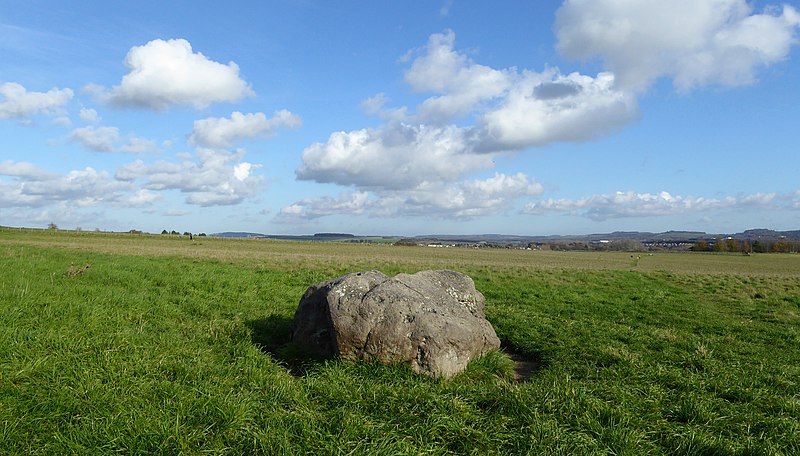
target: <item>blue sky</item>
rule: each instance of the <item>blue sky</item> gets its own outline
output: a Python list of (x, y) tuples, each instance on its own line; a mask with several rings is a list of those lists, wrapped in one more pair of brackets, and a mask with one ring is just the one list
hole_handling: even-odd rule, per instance
[(648, 0), (324, 2), (294, 0), (253, 2), (73, 2), (0, 0), (0, 225), (114, 230), (218, 232), (229, 231), (305, 234), (325, 231), (408, 235), (438, 233), (579, 234), (621, 230), (734, 232), (750, 228), (800, 229), (800, 161), (797, 136), (800, 125), (800, 5), (796, 2), (725, 0)]

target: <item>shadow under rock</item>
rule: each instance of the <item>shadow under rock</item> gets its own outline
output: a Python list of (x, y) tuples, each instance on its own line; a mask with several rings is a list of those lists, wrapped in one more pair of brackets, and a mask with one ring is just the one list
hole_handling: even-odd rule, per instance
[(539, 352), (531, 352), (516, 346), (509, 341), (501, 338), (501, 350), (508, 355), (514, 363), (515, 378), (515, 382), (526, 382), (538, 372), (546, 367), (544, 359), (543, 353)]
[[(313, 367), (318, 365), (324, 360), (304, 351), (292, 342), (292, 333), (293, 319), (284, 315), (272, 314), (263, 318), (246, 321), (245, 325), (251, 330), (251, 340), (260, 350), (286, 366), (292, 375), (298, 377), (304, 376)], [(508, 355), (514, 363), (515, 382), (526, 382), (547, 365), (543, 352), (532, 352), (516, 345), (507, 339), (501, 338), (501, 350)]]
[(318, 364), (320, 360), (297, 347), (292, 341), (292, 331), (293, 319), (284, 315), (273, 314), (263, 318), (246, 321), (245, 325), (251, 330), (251, 342), (265, 353), (286, 366), (293, 376), (304, 376), (311, 366)]

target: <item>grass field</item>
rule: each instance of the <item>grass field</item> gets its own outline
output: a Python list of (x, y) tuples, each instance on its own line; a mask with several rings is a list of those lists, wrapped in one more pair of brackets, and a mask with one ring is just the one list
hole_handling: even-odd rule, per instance
[[(741, 454), (800, 454), (800, 257), (796, 255), (641, 254), (449, 249), (374, 245), (233, 240), (22, 230), (0, 228), (0, 454)], [(486, 297), (487, 315), (508, 351), (523, 356), (535, 368), (523, 382), (512, 381), (508, 357), (499, 353), (472, 364), (467, 372), (447, 381), (414, 376), (405, 368), (336, 361), (302, 360), (290, 344), (291, 317), (307, 285), (355, 270), (378, 269), (388, 274), (447, 267), (469, 274)], [(92, 265), (81, 274), (67, 274), (72, 262), (74, 271)]]

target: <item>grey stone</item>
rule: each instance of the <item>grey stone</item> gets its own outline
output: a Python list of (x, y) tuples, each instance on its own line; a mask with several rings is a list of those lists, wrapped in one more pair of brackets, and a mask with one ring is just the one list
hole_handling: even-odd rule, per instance
[(308, 287), (294, 316), (293, 341), (310, 352), (325, 358), (341, 357), (347, 359), (376, 360), (385, 364), (408, 363), (414, 372), (436, 377), (450, 377), (464, 370), (469, 361), (499, 348), (500, 342), (484, 313), (484, 297), (475, 287), (471, 278), (461, 273), (446, 270), (420, 271), (414, 274), (400, 274), (391, 278), (378, 271), (353, 273)]

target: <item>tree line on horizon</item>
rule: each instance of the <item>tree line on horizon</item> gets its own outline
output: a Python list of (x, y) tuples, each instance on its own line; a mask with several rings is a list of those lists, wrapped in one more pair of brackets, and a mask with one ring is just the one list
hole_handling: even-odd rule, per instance
[[(169, 231), (165, 229), (159, 234), (164, 235), (176, 235), (191, 236), (194, 234), (188, 231), (186, 232), (181, 233), (175, 230)], [(206, 233), (200, 233), (193, 236), (198, 236), (203, 237), (207, 236)]]
[(690, 250), (701, 252), (730, 252), (753, 253), (800, 253), (800, 241), (787, 239), (767, 240), (739, 240), (731, 238), (718, 238), (712, 241), (698, 240)]

